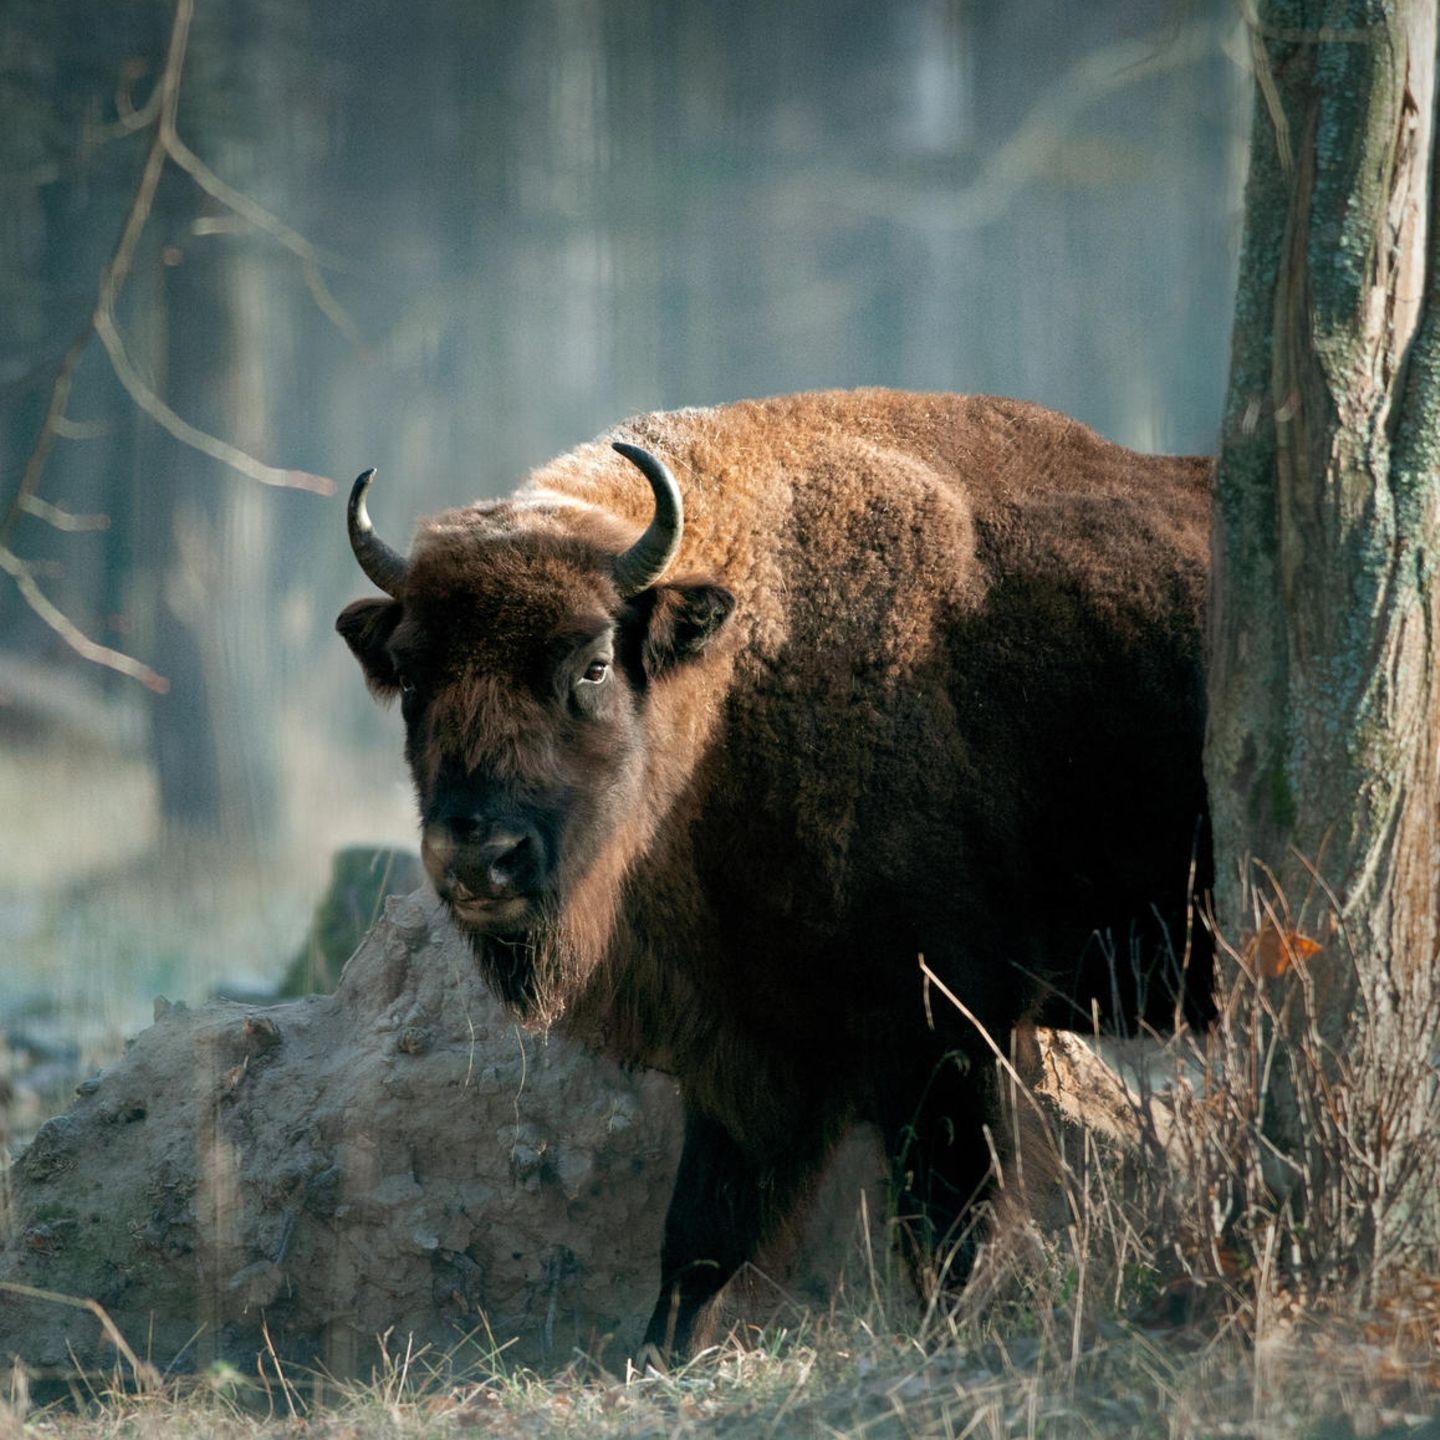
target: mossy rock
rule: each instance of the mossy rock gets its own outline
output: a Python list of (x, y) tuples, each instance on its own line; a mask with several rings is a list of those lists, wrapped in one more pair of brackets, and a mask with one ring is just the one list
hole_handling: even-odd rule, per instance
[(307, 994), (333, 992), (342, 968), (382, 913), (386, 897), (410, 894), (424, 885), (425, 874), (417, 856), (409, 852), (375, 846), (351, 846), (338, 851), (333, 859), (329, 885), (314, 914), (306, 938), (288, 966), (278, 994), (285, 998), (297, 998)]

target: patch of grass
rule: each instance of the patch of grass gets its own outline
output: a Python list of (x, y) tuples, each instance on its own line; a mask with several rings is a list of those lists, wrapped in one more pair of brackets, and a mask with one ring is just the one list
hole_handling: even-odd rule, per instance
[(129, 1370), (76, 1385), (68, 1403), (31, 1408), (23, 1380), (12, 1379), (0, 1433), (77, 1440), (213, 1435), (244, 1440), (290, 1434), (349, 1440), (461, 1435), (588, 1437), (721, 1435), (832, 1436), (1136, 1437), (1434, 1435), (1435, 1381), (1409, 1356), (1352, 1321), (1292, 1326), (1257, 1348), (1234, 1335), (1208, 1337), (1114, 1325), (1093, 1336), (1075, 1359), (1042, 1342), (876, 1330), (863, 1315), (843, 1314), (762, 1332), (742, 1328), (671, 1375), (600, 1373), (582, 1357), (551, 1376), (505, 1366), (503, 1351), (465, 1377), (453, 1374), (446, 1358), (391, 1343), (376, 1374), (350, 1383), (282, 1368), (265, 1356), (249, 1376), (222, 1365), (193, 1380), (159, 1380), (137, 1395)]

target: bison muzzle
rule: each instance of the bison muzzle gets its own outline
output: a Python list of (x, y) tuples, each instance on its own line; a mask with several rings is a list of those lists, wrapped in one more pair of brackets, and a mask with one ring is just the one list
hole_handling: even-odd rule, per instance
[[(384, 596), (351, 603), (336, 622), (378, 696), (400, 699), (421, 819), (423, 863), (492, 987), (521, 1014), (676, 1077), (687, 1129), (661, 1255), (661, 1289), (645, 1341), (665, 1353), (689, 1351), (706, 1304), (800, 1206), (838, 1137), (856, 1120), (877, 1124), (893, 1158), (900, 1228), (916, 1276), (929, 1282), (990, 1177), (991, 1068), (976, 1022), (1001, 1040), (1026, 1013), (1169, 1009), (1169, 992), (1142, 983), (1183, 934), (1194, 869), (1204, 870), (1202, 615), (1208, 550), (1209, 461), (1133, 454), (1057, 414), (1010, 400), (870, 391), (809, 395), (643, 416), (541, 468), (514, 497), (445, 512), (424, 522), (405, 556), (379, 539), (366, 513), (367, 471), (352, 493), (348, 529), (357, 561)], [(974, 1016), (926, 995), (919, 955)]]

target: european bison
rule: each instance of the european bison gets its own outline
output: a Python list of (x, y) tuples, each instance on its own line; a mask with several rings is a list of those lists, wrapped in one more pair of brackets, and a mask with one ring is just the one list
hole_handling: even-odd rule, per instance
[[(604, 1049), (677, 1078), (687, 1131), (661, 1253), (661, 1289), (645, 1342), (684, 1354), (706, 1302), (800, 1204), (841, 1131), (858, 1118), (878, 1123), (895, 1161), (896, 1193), (913, 1257), (934, 1253), (987, 1182), (991, 1065), (974, 1025), (923, 985), (920, 954), (995, 1038), (1047, 997), (1089, 1007), (1182, 931), (1203, 796), (1202, 612), (1208, 551), (1209, 461), (1138, 455), (1038, 406), (999, 399), (859, 390), (645, 415), (545, 466), (512, 498), (447, 511), (423, 523), (406, 558), (378, 538), (366, 514), (367, 471), (350, 496), (350, 539), (362, 569), (387, 596), (351, 603), (336, 622), (380, 698), (400, 697), (423, 830), (423, 862), (491, 984), (522, 1016), (565, 1024)], [(1108, 932), (1122, 952), (1119, 967), (1094, 964)]]

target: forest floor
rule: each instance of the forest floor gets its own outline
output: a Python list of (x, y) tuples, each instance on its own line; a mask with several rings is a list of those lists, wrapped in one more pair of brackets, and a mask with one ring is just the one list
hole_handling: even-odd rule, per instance
[(1257, 1346), (1220, 1333), (1108, 1324), (1092, 1335), (956, 1333), (940, 1340), (839, 1315), (765, 1333), (736, 1334), (674, 1375), (586, 1375), (582, 1362), (556, 1376), (506, 1369), (498, 1356), (488, 1374), (457, 1383), (426, 1357), (398, 1355), (370, 1383), (342, 1385), (266, 1368), (263, 1384), (226, 1368), (187, 1382), (161, 1383), (151, 1394), (109, 1392), (93, 1383), (48, 1408), (28, 1408), (22, 1393), (0, 1408), (0, 1439), (118, 1440), (122, 1437), (361, 1440), (477, 1434), (502, 1437), (766, 1436), (867, 1437), (1165, 1437), (1169, 1440), (1229, 1436), (1346, 1440), (1355, 1436), (1440, 1438), (1433, 1345), (1417, 1344), (1405, 1321), (1378, 1313), (1371, 1321), (1277, 1322)]

